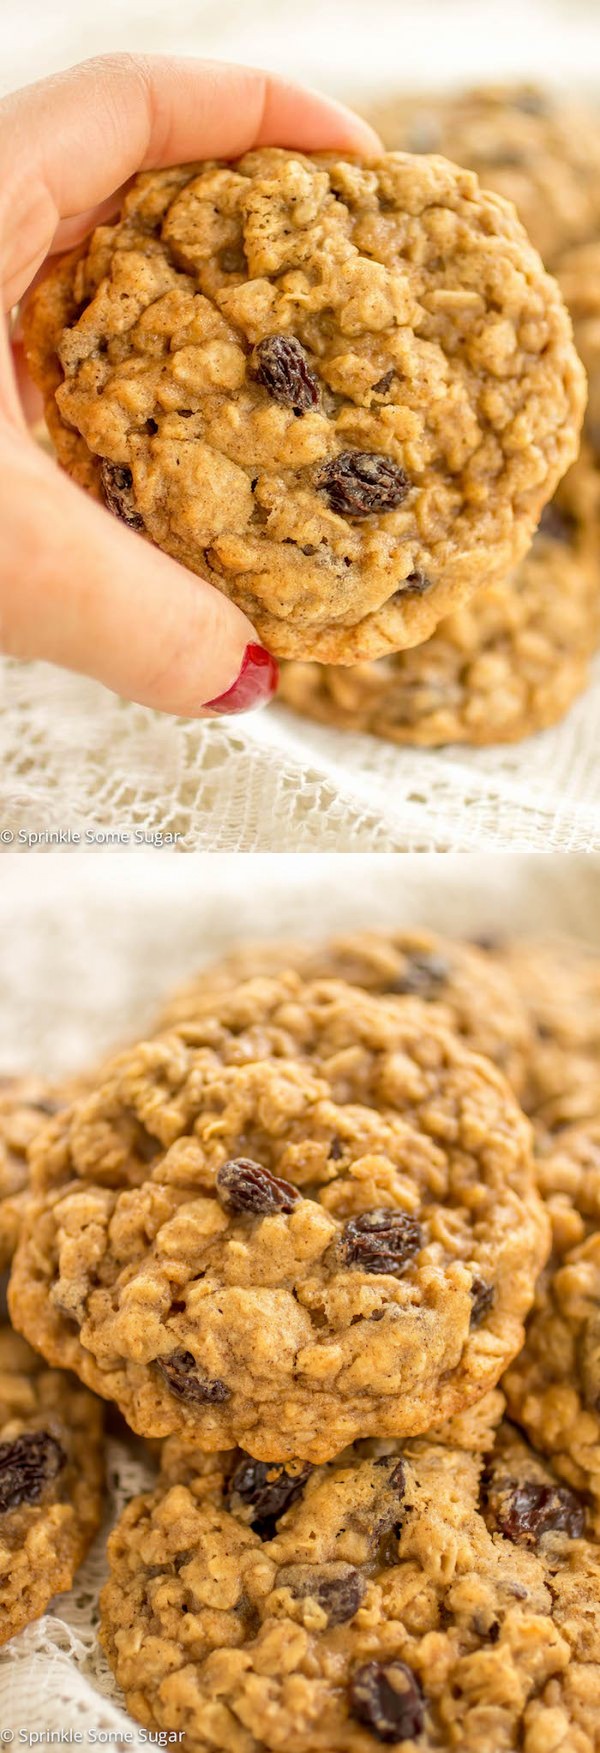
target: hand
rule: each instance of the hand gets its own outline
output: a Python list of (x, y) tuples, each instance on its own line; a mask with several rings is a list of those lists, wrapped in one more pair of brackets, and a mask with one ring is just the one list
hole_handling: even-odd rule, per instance
[[(31, 438), (27, 424), (28, 391), (22, 389), (22, 356), (0, 322), (0, 649), (16, 657), (45, 659), (91, 675), (120, 694), (165, 711), (188, 716), (245, 710), (269, 697), (277, 685), (277, 665), (257, 640), (249, 620), (224, 595), (127, 529), (71, 482)], [(369, 153), (379, 144), (369, 128), (341, 106), (262, 72), (196, 60), (115, 55), (102, 57), (17, 92), (0, 104), (0, 279), (5, 313), (22, 298), (47, 257), (71, 247), (117, 208), (119, 188), (137, 171), (208, 157), (236, 157), (255, 145), (280, 144), (310, 150), (336, 148)]]

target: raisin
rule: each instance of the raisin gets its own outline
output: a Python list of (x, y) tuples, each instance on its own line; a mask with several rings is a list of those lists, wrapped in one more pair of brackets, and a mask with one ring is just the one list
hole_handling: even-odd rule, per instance
[(480, 157), (482, 163), (492, 165), (499, 168), (519, 168), (525, 166), (529, 160), (529, 153), (516, 148), (495, 146), (490, 152), (481, 152)]
[(415, 569), (408, 575), (406, 579), (394, 594), (402, 596), (410, 595), (419, 596), (424, 595), (428, 590), (432, 588), (432, 582), (424, 572), (420, 569)]
[(434, 953), (428, 954), (415, 954), (407, 957), (404, 970), (387, 990), (398, 995), (415, 995), (427, 1002), (435, 1001), (439, 997), (449, 978), (451, 970), (449, 962), (443, 957)]
[(538, 525), (537, 533), (563, 545), (569, 545), (572, 541), (575, 528), (575, 520), (553, 501), (545, 506)]
[(548, 1532), (563, 1532), (576, 1539), (583, 1533), (585, 1519), (584, 1508), (576, 1493), (566, 1486), (555, 1486), (536, 1481), (522, 1483), (510, 1479), (493, 1483), (490, 1489), (484, 1479), (484, 1490), (495, 1528), (508, 1539), (519, 1545), (533, 1546)]
[(388, 1480), (388, 1485), (399, 1497), (403, 1497), (406, 1489), (406, 1470), (403, 1460), (400, 1460), (393, 1469)]
[[(406, 1488), (406, 1471), (404, 1462), (401, 1458), (392, 1468), (388, 1481), (388, 1486), (390, 1487), (401, 1496), (403, 1496)], [(380, 1468), (388, 1468), (393, 1457), (388, 1454), (384, 1454), (377, 1458), (374, 1463), (375, 1467)]]
[(11, 1440), (0, 1443), (0, 1512), (4, 1513), (23, 1504), (32, 1504), (39, 1500), (47, 1485), (60, 1473), (67, 1463), (67, 1457), (60, 1443), (47, 1430), (28, 1431)]
[(522, 113), (538, 117), (548, 115), (550, 111), (550, 105), (545, 95), (534, 89), (529, 90), (525, 89), (513, 97), (511, 106)]
[(192, 1353), (185, 1350), (175, 1351), (167, 1357), (155, 1359), (157, 1366), (171, 1393), (181, 1400), (200, 1403), (222, 1403), (230, 1398), (230, 1390), (222, 1380), (210, 1378), (197, 1363)]
[(321, 469), (316, 477), (316, 487), (324, 493), (332, 510), (342, 516), (360, 518), (394, 509), (402, 503), (408, 493), (410, 484), (405, 471), (390, 458), (376, 453), (353, 451), (345, 451), (336, 456)]
[(217, 1174), (217, 1190), (224, 1204), (232, 1211), (262, 1215), (277, 1212), (290, 1213), (298, 1203), (301, 1196), (295, 1187), (283, 1179), (278, 1179), (267, 1169), (250, 1159), (240, 1158), (231, 1160), (222, 1165)]
[[(243, 1510), (249, 1512), (244, 1517), (263, 1539), (271, 1539), (275, 1533), (277, 1520), (301, 1494), (312, 1467), (306, 1463), (292, 1463), (287, 1467), (281, 1463), (264, 1462), (245, 1456), (234, 1472), (229, 1485), (230, 1500), (237, 1499)], [(237, 1506), (232, 1501), (234, 1512)]]
[(253, 357), (253, 375), (275, 401), (292, 408), (295, 414), (300, 415), (319, 404), (319, 384), (310, 367), (306, 353), (295, 337), (278, 334), (265, 338), (257, 347)]
[(372, 393), (379, 395), (385, 395), (391, 387), (395, 374), (394, 368), (390, 368), (372, 387)]
[[(374, 1534), (378, 1542), (378, 1561), (381, 1567), (395, 1566), (398, 1562), (398, 1544), (402, 1531), (402, 1519), (398, 1517), (398, 1505), (403, 1499), (406, 1488), (406, 1471), (404, 1463), (401, 1459), (394, 1464), (385, 1483), (385, 1492), (381, 1511), (377, 1509), (374, 1522)], [(390, 1456), (384, 1456), (375, 1462), (376, 1467), (388, 1468), (390, 1464)]]
[(109, 510), (129, 527), (138, 530), (144, 529), (144, 521), (136, 509), (133, 493), (133, 479), (131, 470), (125, 466), (116, 465), (104, 459), (101, 465), (101, 480), (105, 501)]
[(382, 1569), (395, 1567), (398, 1563), (398, 1550), (399, 1540), (402, 1530), (402, 1524), (398, 1522), (388, 1528), (384, 1527), (379, 1543), (377, 1555), (378, 1567)]
[(350, 1683), (350, 1713), (368, 1727), (377, 1740), (385, 1743), (398, 1742), (413, 1739), (420, 1735), (424, 1724), (424, 1699), (418, 1679), (408, 1665), (401, 1661), (395, 1661), (384, 1664), (372, 1660), (355, 1670)]
[(365, 1592), (365, 1579), (354, 1566), (344, 1563), (334, 1563), (317, 1567), (307, 1564), (286, 1567), (279, 1572), (276, 1585), (288, 1588), (297, 1599), (311, 1598), (315, 1600), (326, 1616), (329, 1626), (345, 1623), (354, 1617), (360, 1606)]
[(471, 1286), (472, 1308), (470, 1322), (471, 1328), (480, 1326), (493, 1305), (495, 1294), (493, 1285), (489, 1285), (479, 1278), (475, 1278)]
[(405, 1212), (395, 1210), (381, 1209), (365, 1213), (346, 1224), (340, 1246), (343, 1261), (346, 1266), (362, 1268), (365, 1272), (378, 1273), (399, 1273), (423, 1245), (423, 1233), (419, 1224)]

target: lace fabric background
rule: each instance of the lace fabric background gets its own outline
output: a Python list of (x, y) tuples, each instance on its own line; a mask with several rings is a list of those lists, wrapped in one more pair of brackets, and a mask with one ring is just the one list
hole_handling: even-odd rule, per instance
[(452, 749), (417, 751), (396, 748), (372, 737), (318, 726), (279, 706), (235, 720), (211, 722), (171, 719), (119, 700), (98, 685), (42, 665), (0, 666), (0, 847), (7, 852), (45, 851), (60, 829), (72, 837), (60, 850), (142, 851), (155, 837), (172, 833), (177, 850), (250, 852), (401, 851), (467, 851), (481, 849), (588, 851), (600, 848), (600, 663), (594, 685), (559, 726), (515, 746), (482, 750)]
[[(561, 931), (600, 943), (600, 858), (544, 859), (508, 856), (325, 857), (317, 859), (217, 856), (200, 861), (150, 858), (134, 863), (125, 854), (104, 862), (92, 857), (69, 863), (50, 854), (46, 861), (6, 864), (0, 894), (0, 1074), (29, 1069), (55, 1074), (81, 1066), (148, 1028), (168, 987), (245, 936), (296, 935), (310, 937), (360, 926), (419, 923), (456, 933)], [(112, 1438), (108, 1458), (110, 1493), (105, 1527), (69, 1593), (57, 1599), (51, 1611), (0, 1652), (0, 1730), (37, 1732), (68, 1729), (130, 1735), (139, 1743), (98, 1649), (95, 1632), (98, 1590), (105, 1576), (105, 1532), (128, 1498), (148, 1484), (152, 1472), (141, 1444)]]
[[(165, 719), (117, 699), (96, 685), (47, 667), (0, 663), (0, 836), (0, 848), (8, 852), (33, 850), (29, 839), (59, 831), (86, 836), (94, 850), (137, 851), (151, 834), (172, 833), (180, 850), (247, 851), (474, 850), (478, 848), (585, 851), (600, 848), (598, 748), (600, 728), (600, 664), (592, 687), (560, 727), (512, 748), (414, 751), (312, 725), (279, 707), (243, 720), (206, 724)], [(263, 64), (362, 103), (395, 88), (528, 76), (582, 86), (600, 84), (600, 15), (590, 0), (457, 0), (369, 0), (252, 0), (170, 0), (105, 0), (99, 9), (71, 1), (25, 0), (0, 16), (0, 89), (6, 90), (95, 52), (129, 48), (202, 54)]]

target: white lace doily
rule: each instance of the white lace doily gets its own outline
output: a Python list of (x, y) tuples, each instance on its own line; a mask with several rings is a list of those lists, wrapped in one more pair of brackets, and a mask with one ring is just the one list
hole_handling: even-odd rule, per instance
[[(95, 685), (44, 667), (0, 666), (0, 851), (28, 850), (18, 834), (91, 833), (88, 850), (139, 850), (135, 834), (176, 833), (178, 849), (249, 851), (470, 850), (481, 848), (586, 851), (599, 847), (600, 666), (593, 687), (560, 727), (511, 748), (425, 752), (398, 749), (370, 737), (325, 730), (278, 708), (242, 720), (206, 725), (168, 720), (119, 701)], [(365, 104), (385, 90), (528, 76), (553, 82), (599, 85), (600, 13), (590, 0), (442, 0), (319, 0), (202, 0), (106, 0), (97, 8), (66, 0), (57, 8), (42, 0), (27, 0), (0, 13), (0, 91), (96, 52), (124, 48), (201, 54), (261, 64)]]
[[(70, 863), (50, 854), (44, 864), (34, 860), (5, 864), (0, 892), (0, 1073), (29, 1069), (54, 1074), (79, 1067), (146, 1029), (170, 985), (244, 936), (295, 935), (310, 937), (358, 926), (419, 923), (456, 933), (556, 930), (586, 936), (600, 945), (600, 858), (547, 859), (507, 856), (327, 856), (318, 858), (218, 856), (204, 859), (81, 859)], [(95, 1632), (98, 1589), (104, 1576), (106, 1530), (126, 1500), (148, 1482), (140, 1444), (110, 1443), (108, 1523), (78, 1575), (74, 1589), (0, 1653), (0, 1746), (2, 1729), (40, 1731), (66, 1728), (135, 1734), (98, 1649)]]
[(41, 851), (137, 852), (150, 844), (174, 844), (178, 851), (465, 851), (483, 849), (589, 851), (600, 848), (600, 664), (595, 683), (560, 726), (513, 747), (480, 750), (415, 751), (396, 748), (372, 737), (320, 727), (279, 706), (235, 720), (206, 723), (171, 719), (120, 701), (97, 685), (46, 666), (5, 662), (0, 669), (0, 849), (7, 853)]

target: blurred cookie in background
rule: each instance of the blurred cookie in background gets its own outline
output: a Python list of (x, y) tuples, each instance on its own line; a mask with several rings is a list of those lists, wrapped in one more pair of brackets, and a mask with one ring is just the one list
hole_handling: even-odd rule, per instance
[(588, 403), (585, 426), (586, 434), (591, 445), (596, 466), (600, 469), (600, 235), (584, 244), (566, 252), (558, 259), (555, 272), (573, 320), (576, 347), (588, 376)]
[(5, 1267), (11, 1260), (17, 1241), (21, 1219), (27, 1196), (29, 1179), (28, 1150), (34, 1138), (50, 1117), (57, 1113), (77, 1091), (75, 1079), (62, 1090), (48, 1081), (34, 1076), (0, 1076), (0, 1268)]
[(219, 995), (250, 979), (274, 977), (292, 969), (306, 980), (337, 979), (375, 994), (401, 998), (412, 997), (426, 1005), (432, 1021), (457, 1033), (472, 1050), (492, 1060), (507, 1078), (517, 1096), (525, 1085), (532, 1044), (528, 1006), (500, 963), (477, 946), (418, 928), (394, 931), (351, 931), (318, 943), (310, 941), (258, 940), (234, 945), (229, 954), (206, 967), (169, 993), (156, 1021), (157, 1033), (187, 1024), (206, 1014)]
[(487, 86), (453, 94), (437, 93), (408, 96), (400, 93), (375, 109), (370, 118), (388, 149), (444, 156), (477, 172), (483, 187), (496, 191), (513, 202), (530, 237), (549, 266), (566, 247), (588, 240), (600, 227), (600, 117), (580, 102), (556, 97), (532, 84)]
[(529, 1011), (533, 1040), (523, 1104), (540, 1132), (555, 1133), (578, 1122), (592, 1120), (600, 1109), (600, 955), (584, 944), (557, 937), (546, 940), (518, 940), (499, 947), (492, 953), (498, 955)]

